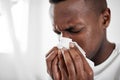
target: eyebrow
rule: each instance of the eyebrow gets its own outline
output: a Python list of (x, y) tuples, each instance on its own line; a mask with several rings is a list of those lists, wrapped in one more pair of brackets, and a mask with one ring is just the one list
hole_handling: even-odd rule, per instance
[[(63, 30), (61, 31), (67, 31), (71, 30), (76, 26), (74, 25), (75, 26), (70, 26)], [(57, 34), (61, 34), (61, 32), (55, 28), (52, 30)]]
[(54, 28), (53, 31), (57, 34), (61, 34), (61, 32)]

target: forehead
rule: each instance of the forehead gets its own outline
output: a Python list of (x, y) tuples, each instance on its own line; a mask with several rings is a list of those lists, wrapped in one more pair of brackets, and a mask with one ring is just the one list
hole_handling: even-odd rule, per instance
[(64, 1), (54, 5), (54, 23), (57, 24), (64, 24), (68, 23), (73, 22), (79, 18), (77, 17), (85, 17), (83, 16), (87, 15), (88, 11), (88, 8), (87, 8), (84, 0), (66, 0), (68, 1)]

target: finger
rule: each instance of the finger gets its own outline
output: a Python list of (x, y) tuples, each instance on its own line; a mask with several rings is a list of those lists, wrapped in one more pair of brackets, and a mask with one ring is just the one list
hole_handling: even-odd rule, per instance
[(46, 57), (53, 51), (57, 49), (57, 47), (53, 47), (46, 55)]
[(62, 54), (60, 50), (58, 51), (59, 63), (59, 67), (61, 74), (61, 80), (69, 80), (67, 78), (68, 74), (67, 69), (65, 65), (65, 62), (64, 62)]
[(53, 60), (54, 60), (57, 55), (57, 51), (59, 50), (56, 49), (50, 53), (46, 58), (47, 70), (48, 73), (52, 76), (51, 68)]
[[(84, 69), (86, 73), (86, 75), (88, 79), (89, 80), (93, 80), (93, 70), (92, 69), (85, 58), (82, 54), (78, 54), (80, 55), (83, 62)], [(81, 53), (77, 47), (75, 46), (74, 46), (76, 51), (79, 53)]]
[(65, 48), (61, 49), (63, 50), (62, 53), (65, 63), (68, 73), (69, 77), (69, 80), (76, 80), (76, 75), (74, 65), (71, 58), (69, 53), (67, 49)]
[(82, 59), (84, 64), (82, 65), (84, 65), (84, 69), (86, 73), (86, 75), (88, 79), (89, 80), (93, 80), (93, 74), (94, 76), (93, 72), (92, 68), (91, 68), (86, 59)]
[(70, 44), (70, 48), (69, 51), (73, 61), (75, 68), (75, 69), (77, 76), (77, 80), (85, 80), (86, 78), (85, 74), (83, 73), (85, 73), (84, 68), (83, 62), (81, 56), (79, 54), (81, 53), (78, 53), (75, 49), (75, 45), (74, 44)]
[(52, 69), (53, 75), (52, 76), (54, 80), (61, 80), (60, 77), (60, 71), (58, 65), (58, 57), (55, 57), (54, 61), (52, 63)]

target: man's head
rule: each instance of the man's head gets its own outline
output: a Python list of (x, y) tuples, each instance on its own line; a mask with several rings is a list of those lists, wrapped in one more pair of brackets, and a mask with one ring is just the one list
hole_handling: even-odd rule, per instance
[(77, 42), (79, 46), (80, 46), (86, 51), (87, 55), (87, 57), (91, 58), (95, 56), (96, 54), (101, 48), (106, 40), (106, 28), (108, 27), (110, 20), (110, 11), (107, 7), (106, 0), (50, 0), (51, 4), (55, 6), (53, 6), (53, 11), (54, 31), (57, 33), (61, 33), (62, 35), (62, 36), (71, 38), (72, 40)]

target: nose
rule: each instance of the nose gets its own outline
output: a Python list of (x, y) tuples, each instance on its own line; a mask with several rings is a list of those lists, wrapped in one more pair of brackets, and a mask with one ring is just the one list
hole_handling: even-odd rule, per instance
[(67, 32), (62, 32), (61, 35), (63, 37), (70, 38), (70, 34)]

